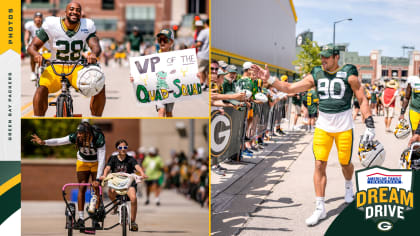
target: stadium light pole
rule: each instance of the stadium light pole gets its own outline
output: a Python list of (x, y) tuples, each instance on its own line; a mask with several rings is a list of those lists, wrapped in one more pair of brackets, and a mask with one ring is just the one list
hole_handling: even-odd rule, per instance
[(333, 25), (333, 45), (335, 45), (335, 25), (338, 23), (345, 21), (352, 21), (352, 18), (345, 18), (347, 19), (342, 19), (334, 22)]

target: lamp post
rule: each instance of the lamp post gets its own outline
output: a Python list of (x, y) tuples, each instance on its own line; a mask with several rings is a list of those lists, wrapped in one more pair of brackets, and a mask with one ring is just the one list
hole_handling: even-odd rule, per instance
[(345, 18), (347, 19), (342, 19), (334, 22), (333, 25), (333, 45), (335, 45), (335, 25), (340, 22), (345, 21), (352, 21), (352, 18)]

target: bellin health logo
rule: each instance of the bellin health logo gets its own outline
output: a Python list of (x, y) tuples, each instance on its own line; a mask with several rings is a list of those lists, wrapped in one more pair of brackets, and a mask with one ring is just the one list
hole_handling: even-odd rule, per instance
[(357, 190), (356, 197), (356, 207), (360, 210), (365, 211), (365, 220), (372, 220), (377, 224), (377, 228), (382, 231), (389, 231), (398, 220), (404, 220), (404, 212), (413, 209), (413, 194), (412, 190), (413, 182), (413, 174), (411, 170), (392, 170), (380, 167), (375, 167), (356, 171)]

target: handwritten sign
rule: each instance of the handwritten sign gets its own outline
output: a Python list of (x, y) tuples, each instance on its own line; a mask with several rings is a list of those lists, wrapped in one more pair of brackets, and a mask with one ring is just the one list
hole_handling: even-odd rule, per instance
[(139, 57), (134, 57), (130, 58), (130, 70), (131, 74), (134, 79), (133, 83), (136, 100), (141, 104), (147, 104), (159, 102), (168, 103), (191, 98), (200, 98), (202, 93), (200, 82), (197, 77), (198, 69), (195, 49), (187, 49), (155, 54)]

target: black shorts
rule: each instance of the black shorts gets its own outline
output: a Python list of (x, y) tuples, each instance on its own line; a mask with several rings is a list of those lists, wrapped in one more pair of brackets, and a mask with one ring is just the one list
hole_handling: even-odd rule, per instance
[(309, 113), (308, 116), (310, 118), (314, 118), (318, 117), (318, 113), (311, 113), (313, 114)]
[(148, 187), (153, 185), (155, 182), (159, 187), (159, 180), (158, 179), (156, 180), (146, 180), (145, 182)]
[(358, 101), (354, 101), (353, 104), (356, 109), (360, 109), (360, 106)]

